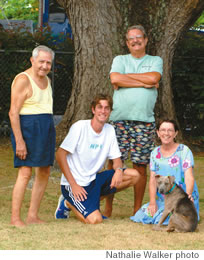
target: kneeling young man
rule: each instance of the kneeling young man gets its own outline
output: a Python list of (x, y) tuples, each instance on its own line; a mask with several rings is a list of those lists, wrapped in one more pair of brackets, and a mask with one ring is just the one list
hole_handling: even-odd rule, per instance
[[(92, 120), (81, 120), (73, 124), (61, 145), (56, 154), (56, 159), (62, 171), (61, 186), (62, 195), (59, 200), (58, 206), (54, 216), (58, 219), (61, 218), (67, 218), (68, 211), (71, 209), (81, 222), (93, 224), (101, 223), (103, 219), (100, 209), (100, 199), (108, 195), (122, 190), (136, 184), (139, 179), (139, 173), (134, 169), (127, 169), (123, 170), (122, 166), (122, 162), (120, 158), (121, 154), (118, 145), (114, 129), (110, 124), (106, 123), (108, 119), (112, 109), (113, 102), (111, 96), (101, 94), (96, 96), (91, 105), (93, 116)], [(113, 160), (113, 170), (111, 170), (100, 172), (104, 165), (107, 159)]]

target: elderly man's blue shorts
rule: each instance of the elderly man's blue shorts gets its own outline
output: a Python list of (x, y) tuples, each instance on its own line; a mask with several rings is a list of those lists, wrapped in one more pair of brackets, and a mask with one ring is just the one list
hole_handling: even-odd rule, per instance
[(20, 115), (20, 122), (23, 138), (26, 144), (27, 150), (27, 156), (25, 160), (19, 159), (16, 155), (16, 144), (14, 136), (13, 131), (11, 131), (11, 139), (14, 152), (14, 167), (28, 166), (31, 167), (44, 167), (53, 165), (54, 159), (56, 134), (53, 119), (53, 114), (39, 114), (37, 115)]

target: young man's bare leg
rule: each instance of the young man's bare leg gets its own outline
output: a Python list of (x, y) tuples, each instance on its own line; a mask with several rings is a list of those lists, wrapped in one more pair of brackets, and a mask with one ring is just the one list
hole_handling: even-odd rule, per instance
[(86, 223), (86, 221), (83, 215), (70, 203), (66, 200), (65, 199), (65, 203), (68, 208), (71, 209), (76, 216), (81, 222)]
[(32, 168), (30, 167), (20, 167), (18, 173), (17, 179), (13, 190), (12, 199), (12, 205), (11, 224), (18, 227), (26, 226), (25, 225), (25, 224), (21, 219), (21, 208), (27, 185), (31, 177), (32, 173)]
[(85, 218), (84, 217), (73, 205), (66, 200), (65, 201), (65, 202), (68, 208), (70, 208), (74, 213), (78, 219), (82, 222), (86, 224), (97, 224), (102, 222), (103, 221), (102, 216), (99, 210), (96, 210), (89, 215)]
[[(119, 192), (128, 188), (132, 186), (134, 186), (138, 183), (140, 179), (140, 175), (138, 171), (135, 171), (135, 169), (126, 169), (124, 172), (123, 180), (121, 184), (117, 187), (117, 192)], [(131, 172), (128, 172), (129, 171)]]
[(28, 212), (27, 221), (26, 219), (27, 224), (35, 224), (46, 223), (38, 217), (38, 213), (40, 206), (41, 201), (43, 197), (49, 179), (50, 171), (50, 166), (46, 167), (37, 167), (36, 169), (35, 180), (33, 185), (31, 198), (30, 207)]
[(133, 214), (134, 214), (139, 210), (142, 205), (142, 203), (145, 191), (147, 180), (147, 167), (146, 165), (138, 164), (133, 163), (133, 168), (137, 170), (140, 174), (140, 178), (139, 182), (137, 182), (134, 186), (134, 207)]
[[(112, 214), (112, 206), (114, 198), (114, 194), (109, 194), (111, 195), (106, 196), (105, 208), (103, 214), (106, 217), (110, 217)], [(112, 160), (108, 160), (108, 162), (107, 169), (109, 170), (113, 169), (113, 164)]]
[[(84, 223), (91, 224), (97, 224), (102, 222), (103, 220), (101, 212), (98, 210), (96, 210), (89, 215), (88, 215), (86, 219), (73, 205), (66, 200), (65, 199), (66, 206), (71, 209), (79, 220)], [(138, 172), (133, 169), (129, 169), (129, 173), (127, 169), (124, 174), (122, 183), (117, 187), (117, 192), (119, 192), (129, 187), (134, 185), (139, 181), (140, 175)], [(107, 199), (107, 197), (111, 197), (109, 196), (114, 194), (110, 194), (110, 195), (102, 197), (100, 198), (103, 199)], [(103, 215), (105, 216), (104, 213)]]
[[(138, 171), (135, 170), (137, 169), (129, 169), (129, 168), (124, 171), (123, 182), (117, 188), (117, 192), (119, 192), (132, 186), (134, 186), (138, 183), (140, 179), (140, 175)], [(114, 194), (109, 194), (111, 195), (106, 196), (106, 207), (104, 212), (103, 215), (107, 217), (111, 216), (111, 214), (109, 215), (107, 214), (112, 213), (112, 205), (114, 197)], [(106, 211), (107, 209), (111, 211)]]
[(107, 196), (106, 195), (105, 208), (103, 214), (105, 217), (110, 217), (112, 214), (112, 207), (114, 198), (114, 194), (115, 193), (111, 194)]

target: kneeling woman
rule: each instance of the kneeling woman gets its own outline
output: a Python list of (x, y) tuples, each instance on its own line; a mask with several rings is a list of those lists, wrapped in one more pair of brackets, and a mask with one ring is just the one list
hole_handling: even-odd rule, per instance
[[(157, 127), (157, 134), (161, 142), (161, 145), (157, 147), (152, 151), (150, 161), (150, 171), (149, 190), (150, 202), (144, 205), (137, 211), (135, 215), (130, 218), (133, 222), (141, 222), (145, 224), (157, 224), (161, 218), (164, 208), (164, 195), (160, 194), (157, 190), (156, 185), (155, 175), (171, 176), (175, 176), (175, 181), (178, 185), (182, 187), (185, 192), (189, 195), (189, 197), (194, 203), (198, 216), (199, 221), (199, 195), (197, 186), (194, 177), (193, 173), (194, 163), (193, 155), (191, 151), (186, 145), (177, 143), (175, 142), (175, 138), (178, 133), (178, 128), (176, 122), (173, 120), (165, 119), (167, 120), (161, 120)], [(168, 217), (163, 224), (168, 226), (169, 217)]]

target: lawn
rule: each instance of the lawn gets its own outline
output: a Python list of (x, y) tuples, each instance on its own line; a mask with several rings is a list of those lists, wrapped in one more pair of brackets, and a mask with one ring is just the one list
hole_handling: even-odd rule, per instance
[[(152, 231), (152, 226), (135, 223), (128, 218), (132, 215), (133, 205), (133, 192), (132, 188), (117, 194), (114, 200), (114, 207), (112, 217), (98, 225), (86, 225), (79, 222), (71, 212), (70, 219), (64, 220), (54, 220), (54, 214), (60, 192), (60, 172), (53, 169), (49, 181), (40, 210), (40, 217), (46, 221), (46, 224), (36, 225), (30, 225), (23, 228), (17, 228), (10, 225), (11, 201), (12, 190), (17, 174), (17, 170), (13, 168), (13, 156), (10, 141), (2, 140), (0, 147), (0, 218), (1, 223), (0, 228), (0, 250), (202, 250), (204, 246), (204, 158), (203, 154), (195, 154), (195, 175), (200, 195), (200, 220), (197, 231), (193, 233), (165, 233)], [(25, 198), (22, 209), (22, 216), (24, 220), (28, 210), (31, 190), (29, 186), (26, 192)], [(148, 194), (146, 190), (144, 203), (148, 201)], [(104, 203), (102, 202), (101, 208), (103, 209)]]

